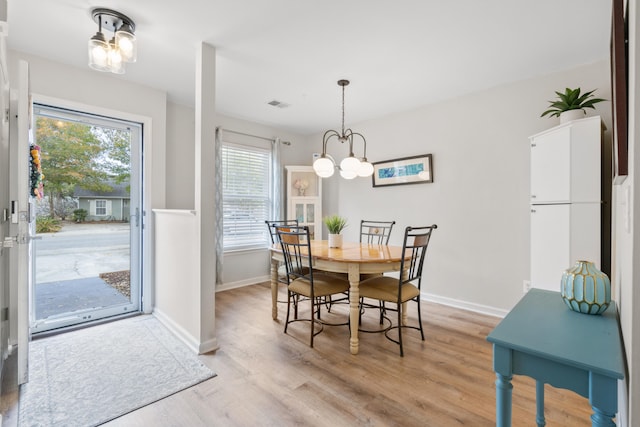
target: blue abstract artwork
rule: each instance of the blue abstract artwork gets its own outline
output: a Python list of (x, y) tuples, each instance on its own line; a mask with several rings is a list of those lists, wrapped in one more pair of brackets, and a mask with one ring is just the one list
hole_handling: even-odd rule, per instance
[(424, 162), (419, 162), (421, 163), (417, 163), (400, 166), (395, 166), (378, 169), (378, 177), (382, 179), (386, 178), (390, 178), (405, 177), (417, 175), (424, 171)]

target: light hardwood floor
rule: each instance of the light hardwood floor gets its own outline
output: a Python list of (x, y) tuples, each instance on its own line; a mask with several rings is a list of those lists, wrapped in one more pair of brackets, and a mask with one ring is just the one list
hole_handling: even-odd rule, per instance
[[(349, 332), (347, 327), (327, 327), (316, 337), (313, 350), (308, 347), (308, 323), (299, 323), (289, 327), (289, 334), (283, 334), (283, 320), (272, 321), (269, 285), (265, 283), (218, 293), (216, 297), (216, 327), (220, 349), (215, 353), (201, 356), (202, 360), (217, 373), (217, 377), (110, 422), (106, 426), (375, 426), (495, 426), (495, 376), (492, 370), (492, 348), (485, 338), (500, 319), (430, 303), (422, 303), (425, 341), (420, 341), (419, 332), (410, 330), (405, 333), (405, 358), (400, 358), (397, 346), (380, 334), (360, 334), (360, 353), (354, 356), (349, 353)], [(546, 386), (546, 426), (590, 426), (590, 407), (587, 400), (573, 393)], [(515, 377), (513, 383), (513, 426), (535, 426), (535, 383), (527, 377)], [(366, 312), (363, 321), (369, 327), (376, 327), (377, 312)], [(335, 318), (346, 315), (348, 306), (334, 306)], [(410, 304), (409, 322), (416, 320), (415, 304)], [(280, 318), (284, 318), (286, 305), (280, 304)]]

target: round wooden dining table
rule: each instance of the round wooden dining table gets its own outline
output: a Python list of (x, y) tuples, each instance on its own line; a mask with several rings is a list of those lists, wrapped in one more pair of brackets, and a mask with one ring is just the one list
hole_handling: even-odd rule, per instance
[[(327, 240), (311, 240), (310, 245), (313, 269), (338, 273), (347, 273), (350, 285), (349, 294), (350, 313), (349, 318), (351, 335), (350, 340), (350, 350), (353, 355), (357, 354), (359, 349), (358, 331), (359, 325), (359, 291), (360, 275), (400, 271), (401, 266), (402, 246), (380, 245), (355, 242), (344, 242), (341, 248), (330, 248)], [(278, 287), (278, 266), (283, 260), (283, 255), (279, 244), (274, 244), (271, 248), (271, 281), (272, 303), (272, 316), (275, 321), (278, 315), (277, 303)], [(402, 324), (406, 324), (406, 310), (402, 310), (403, 314)]]

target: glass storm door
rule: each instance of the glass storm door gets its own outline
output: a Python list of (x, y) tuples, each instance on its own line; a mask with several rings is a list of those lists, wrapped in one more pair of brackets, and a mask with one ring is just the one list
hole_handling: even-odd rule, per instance
[(43, 185), (34, 196), (36, 234), (33, 244), (33, 283), (31, 291), (30, 329), (32, 334), (72, 326), (141, 310), (141, 217), (141, 184), (142, 124), (35, 103), (34, 108), (34, 139), (40, 153), (43, 178)]

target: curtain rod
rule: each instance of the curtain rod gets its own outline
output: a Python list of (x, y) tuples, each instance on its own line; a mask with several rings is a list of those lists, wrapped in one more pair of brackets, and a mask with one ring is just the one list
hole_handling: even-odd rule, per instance
[[(263, 136), (254, 135), (242, 132), (232, 130), (218, 127), (217, 129), (222, 131), (245, 136), (251, 137), (268, 141), (272, 142), (272, 143), (276, 141), (276, 139), (263, 137)], [(291, 142), (287, 141), (283, 141), (281, 140), (280, 142), (285, 145), (291, 145)]]

